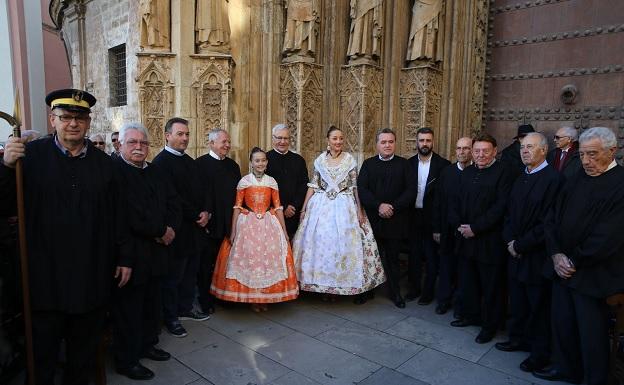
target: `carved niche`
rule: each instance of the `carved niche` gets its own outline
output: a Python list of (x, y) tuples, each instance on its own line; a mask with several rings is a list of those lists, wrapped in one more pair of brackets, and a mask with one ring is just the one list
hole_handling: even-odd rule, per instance
[(473, 136), (477, 134), (481, 131), (485, 89), (485, 83), (487, 39), (489, 7), (488, 0), (477, 0), (475, 5), (476, 9), (473, 30), (473, 42), (472, 61), (473, 65), (472, 82), (472, 93), (470, 96), (470, 106), (469, 126)]
[(291, 148), (301, 153), (309, 164), (320, 149), (323, 87), (322, 89), (322, 66), (316, 64), (299, 62), (297, 63), (282, 64), (280, 70), (280, 80), (281, 100), (285, 113), (285, 123), (289, 128), (291, 140)]
[(342, 66), (340, 77), (340, 128), (344, 133), (348, 150), (357, 158), (360, 164), (368, 156), (372, 155), (375, 151), (374, 145), (376, 132), (381, 126), (381, 120), (383, 81), (383, 72), (379, 67), (367, 64)]
[(401, 136), (403, 139), (403, 153), (410, 156), (415, 154), (416, 144), (416, 133), (419, 128), (424, 127), (430, 127), (437, 131), (440, 126), (440, 117), (442, 94), (442, 72), (436, 68), (427, 65), (402, 69), (400, 79), (400, 104), (402, 112), (401, 115)]
[(175, 54), (138, 54), (139, 62), (139, 76), (135, 79), (138, 84), (139, 94), (139, 114), (142, 124), (148, 129), (150, 144), (150, 158), (159, 152), (165, 144), (164, 131), (164, 127), (166, 120), (173, 116), (174, 110), (174, 83), (172, 80), (172, 66)]
[(228, 56), (206, 56), (192, 55), (193, 63), (193, 81), (191, 85), (191, 116), (195, 118), (196, 145), (197, 157), (208, 152), (207, 135), (212, 128), (220, 128), (228, 130), (230, 121), (231, 79), (232, 59)]

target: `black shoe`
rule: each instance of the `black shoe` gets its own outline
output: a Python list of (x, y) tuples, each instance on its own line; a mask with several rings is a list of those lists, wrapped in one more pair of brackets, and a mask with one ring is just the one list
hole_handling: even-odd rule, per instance
[(367, 302), (368, 298), (369, 297), (365, 294), (367, 293), (361, 293), (363, 294), (356, 295), (353, 301), (353, 303), (357, 305), (361, 305)]
[(209, 304), (211, 305), (201, 305), (202, 314), (203, 313), (204, 313), (208, 315), (215, 313), (215, 308), (213, 304)]
[(495, 331), (491, 331), (486, 329), (482, 329), (479, 334), (475, 339), (475, 343), (476, 342), (480, 344), (484, 344), (489, 342), (492, 340), (496, 333)]
[(154, 377), (154, 373), (149, 369), (139, 363), (129, 368), (116, 368), (117, 373), (125, 376), (133, 380), (149, 380)]
[(462, 327), (473, 326), (471, 325), (477, 326), (481, 323), (475, 320), (461, 318), (451, 322), (450, 325), (454, 327)]
[(441, 302), (443, 303), (440, 303), (436, 306), (435, 313), (441, 315), (445, 314), (450, 308), (451, 306), (450, 304), (446, 302)]
[(186, 330), (181, 324), (179, 321), (175, 321), (165, 325), (167, 330), (172, 336), (180, 338), (186, 337), (188, 334)]
[(551, 381), (562, 381), (571, 383), (576, 384), (581, 384), (582, 379), (571, 378), (562, 373), (557, 369), (552, 366), (547, 367), (540, 370), (536, 370), (532, 372), (533, 376), (544, 380)]
[(406, 307), (406, 305), (404, 299), (399, 295), (393, 299), (393, 303), (394, 303), (396, 307), (401, 308), (401, 309)]
[(519, 342), (509, 340), (504, 342), (499, 342), (495, 344), (495, 348), (498, 350), (506, 352), (525, 351), (529, 351), (528, 346)]
[(405, 299), (408, 301), (412, 301), (418, 298), (421, 294), (420, 290), (411, 290), (406, 294)]
[(191, 309), (191, 311), (184, 313), (179, 314), (178, 317), (179, 320), (184, 320), (203, 321), (210, 319), (210, 315), (203, 312), (197, 309)]
[(422, 294), (419, 299), (418, 301), (418, 305), (429, 305), (433, 300), (433, 296), (431, 295), (426, 294)]
[(549, 365), (548, 360), (534, 359), (531, 357), (529, 357), (523, 361), (519, 366), (520, 369), (525, 372), (532, 372), (542, 370)]
[(171, 358), (171, 354), (161, 349), (157, 348), (153, 346), (148, 349), (144, 351), (142, 357), (145, 358), (155, 361), (166, 361), (170, 359)]

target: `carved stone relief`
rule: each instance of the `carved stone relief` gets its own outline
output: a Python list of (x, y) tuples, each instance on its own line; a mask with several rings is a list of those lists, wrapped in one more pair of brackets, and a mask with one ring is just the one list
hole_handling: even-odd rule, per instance
[(437, 131), (440, 126), (440, 111), (442, 95), (442, 72), (434, 67), (428, 66), (418, 66), (420, 67), (406, 68), (401, 71), (400, 84), (400, 103), (402, 112), (401, 127), (401, 137), (403, 141), (403, 153), (410, 156), (415, 154), (416, 144), (416, 133), (419, 128), (424, 127), (430, 127)]
[(222, 128), (229, 131), (230, 116), (231, 80), (232, 59), (228, 56), (217, 56), (193, 55), (193, 81), (191, 85), (191, 116), (195, 119), (196, 147), (196, 155), (199, 156), (208, 152), (207, 141), (207, 132), (214, 128)]
[(154, 156), (161, 150), (165, 143), (164, 134), (164, 126), (166, 122), (174, 113), (174, 82), (172, 78), (172, 67), (175, 55), (171, 54), (138, 54), (139, 62), (139, 75), (136, 79), (139, 91), (139, 115), (141, 121), (148, 131), (150, 144), (150, 159)]
[(290, 131), (291, 147), (305, 158), (307, 163), (311, 164), (320, 149), (320, 144), (322, 129), (321, 125), (323, 89), (321, 80), (323, 67), (315, 64), (299, 62), (300, 63), (282, 64), (280, 69), (281, 99), (285, 114), (285, 121)]
[(473, 45), (472, 62), (473, 66), (471, 95), (469, 95), (470, 99), (470, 105), (468, 125), (471, 131), (471, 135), (474, 136), (480, 132), (482, 127), (482, 113), (484, 102), (484, 95), (485, 91), (484, 84), (485, 80), (486, 64), (487, 35), (488, 25), (488, 16), (489, 12), (487, 0), (479, 0), (475, 3), (476, 8), (473, 31)]
[(383, 93), (383, 72), (379, 67), (366, 64), (360, 65), (348, 65), (342, 67), (340, 77), (340, 129), (344, 132), (346, 143), (346, 150), (352, 153), (360, 163), (367, 157), (372, 155), (375, 151), (374, 141), (376, 132), (381, 126), (381, 116)]

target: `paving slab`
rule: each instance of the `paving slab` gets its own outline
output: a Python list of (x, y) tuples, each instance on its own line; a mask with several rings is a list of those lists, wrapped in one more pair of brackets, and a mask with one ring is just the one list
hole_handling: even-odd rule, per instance
[(382, 368), (366, 379), (357, 385), (429, 385), (422, 381), (415, 379), (411, 377), (388, 368), (382, 367)]
[(387, 333), (406, 339), (415, 343), (429, 347), (476, 363), (493, 345), (493, 343), (483, 344), (478, 344), (474, 342), (474, 337), (461, 329), (443, 326), (414, 317), (409, 317), (386, 330)]
[(356, 354), (378, 364), (391, 368), (395, 368), (404, 363), (425, 347), (406, 340), (349, 321), (343, 325), (331, 329), (317, 336), (318, 339), (336, 347)]
[(407, 362), (399, 367), (397, 371), (430, 384), (433, 385), (481, 385), (485, 384), (508, 385), (529, 385), (531, 382), (480, 365), (475, 363), (428, 348), (423, 350)]
[(267, 312), (261, 313), (262, 317), (273, 321), (285, 326), (296, 330), (310, 336), (315, 336), (332, 328), (344, 324), (347, 320), (327, 312), (321, 311), (313, 307), (293, 306), (287, 306), (291, 304), (280, 304), (273, 307)]
[(212, 343), (218, 335), (218, 333), (208, 328), (207, 325), (211, 320), (201, 322), (193, 321), (182, 321), (183, 325), (189, 334), (185, 337), (182, 338), (171, 336), (164, 327), (159, 338), (160, 341), (158, 345), (161, 348), (175, 356), (177, 356), (191, 352), (202, 348)]
[(489, 352), (482, 357), (478, 362), (479, 364), (526, 380), (536, 384), (545, 385), (564, 385), (568, 383), (556, 381), (558, 382), (541, 380), (535, 377), (530, 373), (525, 372), (519, 369), (519, 364), (530, 355), (526, 352), (505, 352), (492, 348)]
[(188, 384), (189, 385), (216, 385), (210, 382), (203, 378)]
[(320, 310), (330, 313), (342, 318), (382, 331), (408, 317), (402, 313), (390, 309), (384, 301), (376, 299), (361, 305), (354, 305), (351, 301), (347, 302), (325, 303), (319, 304), (314, 307)]
[(300, 333), (295, 333), (261, 347), (257, 351), (263, 355), (313, 380), (323, 384), (352, 385), (363, 380), (379, 369), (379, 365)]
[(212, 315), (209, 323), (205, 324), (207, 327), (236, 341), (252, 349), (256, 349), (258, 347), (275, 340), (295, 332), (293, 330), (254, 313), (248, 308), (238, 307), (220, 311)]
[[(162, 362), (151, 361), (143, 359), (140, 363), (155, 372), (155, 377), (149, 381), (149, 385), (186, 385), (200, 379), (200, 375), (187, 367), (175, 359)], [(130, 379), (115, 372), (112, 357), (107, 362), (107, 384), (112, 385), (136, 385), (137, 381)]]
[(221, 336), (217, 341), (206, 347), (178, 357), (181, 362), (215, 385), (233, 385), (266, 384), (290, 372), (289, 369), (228, 338)]
[(308, 378), (296, 372), (292, 371), (285, 375), (271, 382), (269, 385), (318, 385), (321, 384)]

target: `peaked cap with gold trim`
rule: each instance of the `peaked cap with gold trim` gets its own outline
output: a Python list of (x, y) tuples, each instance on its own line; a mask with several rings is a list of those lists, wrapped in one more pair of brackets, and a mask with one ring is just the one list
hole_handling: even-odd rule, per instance
[(50, 92), (45, 99), (46, 103), (51, 109), (60, 108), (70, 111), (91, 113), (91, 108), (96, 102), (96, 98), (88, 92), (76, 89), (62, 89)]

